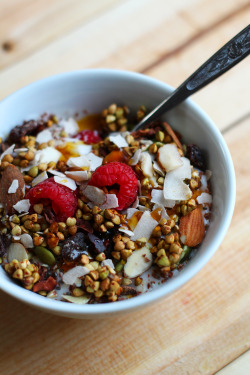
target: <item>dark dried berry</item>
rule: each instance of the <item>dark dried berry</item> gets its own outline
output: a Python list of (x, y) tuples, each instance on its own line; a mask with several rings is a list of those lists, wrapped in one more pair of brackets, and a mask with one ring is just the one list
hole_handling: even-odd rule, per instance
[(13, 128), (9, 135), (8, 139), (10, 143), (19, 143), (21, 138), (22, 137), (28, 135), (35, 135), (46, 128), (47, 127), (47, 123), (42, 120), (37, 121), (35, 120), (29, 120), (31, 121), (26, 121), (21, 125), (17, 126)]
[(8, 143), (4, 142), (3, 141), (0, 145), (0, 155), (2, 153), (10, 147)]
[(187, 146), (187, 151), (186, 156), (190, 161), (193, 166), (199, 169), (204, 171), (206, 168), (205, 163), (205, 159), (200, 148), (196, 145), (195, 144), (191, 144)]
[(63, 259), (69, 262), (73, 262), (79, 260), (82, 254), (88, 254), (88, 250), (89, 246), (88, 243), (88, 239), (85, 233), (83, 232), (79, 232), (75, 235), (65, 240), (61, 246), (61, 255)]
[(0, 257), (1, 257), (6, 254), (8, 248), (11, 243), (11, 237), (8, 235), (4, 235), (0, 233)]
[(103, 239), (102, 239), (91, 233), (88, 233), (88, 237), (90, 242), (90, 252), (91, 250), (94, 255), (97, 255), (101, 253), (106, 251), (106, 247), (104, 242)]
[(93, 233), (93, 225), (88, 221), (81, 219), (77, 219), (77, 223), (76, 224), (78, 229), (81, 229), (87, 232), (92, 233)]

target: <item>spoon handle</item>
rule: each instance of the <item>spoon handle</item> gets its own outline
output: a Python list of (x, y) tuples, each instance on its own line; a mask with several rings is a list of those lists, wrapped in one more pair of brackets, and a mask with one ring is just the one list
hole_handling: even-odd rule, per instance
[(133, 132), (144, 127), (149, 123), (155, 120), (167, 111), (171, 109), (199, 90), (233, 67), (248, 55), (250, 54), (250, 25), (249, 25), (235, 36), (220, 49), (200, 67), (165, 100), (146, 116), (145, 116), (143, 120), (134, 127)]

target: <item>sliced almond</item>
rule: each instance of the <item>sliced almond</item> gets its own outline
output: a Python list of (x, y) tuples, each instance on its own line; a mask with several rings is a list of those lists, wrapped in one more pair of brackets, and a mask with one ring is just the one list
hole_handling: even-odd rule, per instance
[(157, 160), (159, 165), (164, 171), (169, 172), (181, 166), (183, 163), (182, 161), (176, 145), (174, 144), (165, 144), (165, 145), (159, 148), (157, 155)]
[(181, 148), (179, 149), (183, 150), (182, 145), (175, 133), (171, 127), (167, 122), (163, 122), (163, 125), (165, 129), (171, 137), (176, 144), (178, 148)]
[(20, 238), (21, 243), (26, 247), (24, 248), (33, 248), (34, 246), (33, 240), (31, 236), (32, 235), (30, 235), (26, 233), (25, 233), (21, 235)]
[(89, 176), (87, 171), (83, 171), (83, 170), (81, 171), (66, 171), (65, 174), (75, 181), (77, 182), (81, 182), (86, 181), (89, 179)]
[(134, 278), (140, 275), (150, 268), (153, 262), (153, 257), (150, 251), (147, 247), (144, 247), (139, 250), (137, 250), (133, 251), (132, 255), (127, 259), (127, 262), (124, 267), (124, 273), (126, 277), (130, 278)]
[(179, 230), (182, 237), (185, 238), (185, 245), (192, 247), (194, 247), (201, 243), (204, 237), (205, 233), (205, 229), (204, 222), (201, 209), (200, 208), (196, 208), (196, 209), (192, 211), (188, 214), (180, 219)]
[[(11, 164), (10, 165), (6, 167), (2, 175), (0, 186), (0, 199), (7, 214), (13, 214), (15, 211), (13, 207), (16, 203), (22, 199), (24, 195), (23, 189), (24, 189), (25, 184), (23, 176), (17, 167)], [(13, 180), (17, 180), (18, 184), (18, 186), (16, 189), (15, 193), (8, 193), (9, 190), (12, 185), (13, 181)]]
[(105, 203), (106, 201), (106, 195), (103, 190), (94, 186), (88, 185), (86, 186), (81, 186), (81, 190), (83, 195), (91, 202), (92, 202), (96, 205), (101, 205)]
[(118, 207), (119, 203), (118, 204), (118, 199), (116, 195), (117, 194), (106, 194), (106, 200), (104, 204), (100, 205), (100, 208), (103, 209), (109, 209)]
[(12, 243), (9, 247), (7, 253), (7, 257), (9, 262), (10, 262), (15, 259), (21, 262), (22, 261), (25, 259), (28, 259), (28, 255), (26, 250), (24, 246), (22, 244), (18, 243)]
[(63, 282), (68, 285), (72, 285), (76, 283), (77, 279), (83, 276), (84, 276), (90, 272), (88, 268), (83, 266), (76, 266), (63, 274)]
[(89, 302), (90, 298), (91, 297), (85, 296), (77, 297), (69, 295), (62, 295), (62, 296), (66, 301), (77, 304), (87, 304)]

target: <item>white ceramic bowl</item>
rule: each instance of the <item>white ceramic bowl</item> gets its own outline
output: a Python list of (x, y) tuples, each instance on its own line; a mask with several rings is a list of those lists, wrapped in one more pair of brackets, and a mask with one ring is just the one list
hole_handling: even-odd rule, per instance
[[(196, 143), (205, 151), (208, 167), (212, 172), (213, 207), (210, 226), (203, 242), (197, 254), (179, 274), (154, 290), (131, 299), (114, 303), (91, 305), (78, 305), (47, 299), (39, 295), (26, 290), (12, 281), (1, 267), (0, 271), (0, 288), (10, 295), (36, 308), (59, 315), (75, 318), (82, 318), (105, 317), (140, 308), (170, 294), (183, 285), (202, 269), (218, 248), (224, 237), (229, 226), (233, 212), (235, 201), (235, 175), (231, 157), (225, 142), (220, 132), (207, 114), (191, 101), (187, 101), (165, 115), (172, 126), (182, 134), (186, 143)], [(128, 105), (133, 111), (143, 104), (150, 110), (157, 105), (170, 94), (173, 88), (159, 81), (140, 74), (125, 71), (96, 69), (70, 72), (46, 78), (21, 89), (0, 102), (0, 136), (6, 136), (11, 128), (32, 116), (46, 112), (62, 115), (71, 115), (86, 110), (90, 113), (97, 113), (113, 102)]]

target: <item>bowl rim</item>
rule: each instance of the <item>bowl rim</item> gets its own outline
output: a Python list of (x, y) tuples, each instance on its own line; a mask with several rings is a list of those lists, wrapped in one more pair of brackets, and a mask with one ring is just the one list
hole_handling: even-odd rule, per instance
[[(219, 229), (212, 240), (206, 247), (206, 251), (200, 256), (199, 261), (188, 268), (184, 268), (176, 277), (170, 279), (160, 287), (131, 299), (121, 301), (114, 303), (108, 303), (88, 305), (78, 305), (61, 301), (46, 299), (21, 287), (10, 280), (6, 280), (0, 285), (0, 289), (15, 298), (34, 307), (51, 313), (78, 317), (106, 315), (121, 312), (127, 312), (144, 306), (169, 295), (186, 283), (200, 271), (214, 254), (220, 245), (229, 227), (232, 217), (234, 209), (236, 196), (236, 183), (234, 167), (230, 153), (226, 143), (221, 133), (209, 116), (199, 106), (188, 98), (185, 102), (194, 114), (198, 114), (206, 124), (212, 134), (216, 139), (221, 149), (227, 169), (228, 189), (228, 201), (225, 210), (225, 217)], [(113, 69), (89, 69), (70, 71), (53, 75), (47, 77), (33, 82), (16, 91), (0, 101), (0, 107), (10, 100), (15, 99), (35, 87), (41, 85), (46, 85), (64, 79), (68, 79), (79, 76), (98, 76), (110, 75), (143, 81), (147, 84), (152, 85), (157, 89), (173, 91), (173, 87), (157, 79), (138, 73), (125, 70)]]

